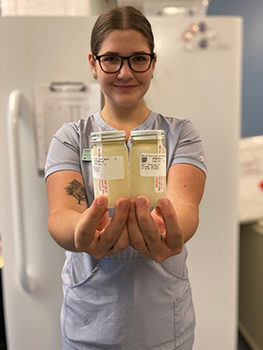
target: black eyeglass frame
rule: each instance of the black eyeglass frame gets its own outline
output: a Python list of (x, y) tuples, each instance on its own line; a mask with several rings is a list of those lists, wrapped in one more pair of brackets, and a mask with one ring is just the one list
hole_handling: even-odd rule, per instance
[[(104, 73), (109, 74), (114, 74), (120, 71), (123, 65), (123, 61), (126, 59), (131, 70), (137, 73), (143, 73), (149, 70), (151, 66), (153, 60), (156, 56), (156, 54), (154, 53), (142, 53), (140, 54), (134, 54), (126, 57), (118, 55), (110, 55), (106, 54), (102, 55), (93, 55), (93, 59), (98, 61), (101, 69)], [(113, 72), (106, 72), (102, 67), (100, 60), (102, 57), (106, 57), (109, 56), (117, 57), (121, 58), (121, 62), (120, 66), (118, 70)], [(141, 55), (145, 55), (150, 56), (151, 60), (150, 61), (149, 66), (146, 70), (142, 71), (138, 71), (133, 69), (130, 63), (130, 58), (132, 57), (139, 56)]]

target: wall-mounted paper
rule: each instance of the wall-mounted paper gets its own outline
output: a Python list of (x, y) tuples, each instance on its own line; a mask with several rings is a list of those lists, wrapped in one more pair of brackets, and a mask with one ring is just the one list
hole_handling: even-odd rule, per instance
[(87, 83), (63, 82), (57, 83), (53, 83), (37, 84), (34, 89), (35, 95), (35, 110), (36, 130), (38, 151), (38, 169), (43, 171), (49, 146), (53, 136), (60, 127), (65, 123), (87, 118), (90, 115), (100, 111), (101, 107), (101, 97), (100, 88), (98, 83), (86, 84)]

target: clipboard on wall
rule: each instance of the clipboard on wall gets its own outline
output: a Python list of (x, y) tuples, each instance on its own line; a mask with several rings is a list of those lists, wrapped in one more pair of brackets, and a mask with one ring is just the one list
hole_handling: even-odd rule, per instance
[(89, 116), (101, 110), (103, 99), (101, 91), (98, 83), (66, 82), (55, 82), (51, 83), (42, 83), (35, 85), (34, 90), (35, 112), (36, 137), (37, 143), (37, 167), (41, 173), (44, 169), (47, 155), (50, 143), (54, 135), (57, 131), (64, 123), (73, 122), (81, 119), (85, 119)]

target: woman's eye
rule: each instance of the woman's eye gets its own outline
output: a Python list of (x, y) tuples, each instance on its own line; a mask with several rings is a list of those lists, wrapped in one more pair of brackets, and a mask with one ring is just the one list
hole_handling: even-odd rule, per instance
[(120, 58), (115, 56), (105, 56), (102, 58), (102, 62), (107, 63), (118, 63), (120, 60)]
[(139, 61), (143, 61), (146, 59), (142, 56), (137, 56), (136, 55), (135, 60), (139, 62)]
[(135, 56), (132, 58), (133, 62), (138, 63), (143, 63), (148, 60), (148, 56), (140, 55), (136, 56)]

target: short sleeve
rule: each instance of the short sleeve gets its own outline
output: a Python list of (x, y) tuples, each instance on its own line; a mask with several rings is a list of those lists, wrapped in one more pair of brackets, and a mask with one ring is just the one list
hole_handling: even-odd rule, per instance
[(206, 174), (207, 172), (205, 162), (205, 158), (202, 141), (198, 132), (193, 125), (189, 120), (183, 120), (180, 126), (180, 131), (175, 151), (173, 157), (171, 165), (182, 163), (186, 163), (191, 164), (198, 167)]
[(77, 123), (69, 123), (62, 126), (54, 136), (51, 142), (48, 153), (45, 168), (45, 179), (51, 174), (58, 171), (65, 170), (71, 170), (81, 172), (80, 157), (79, 134), (79, 127)]

